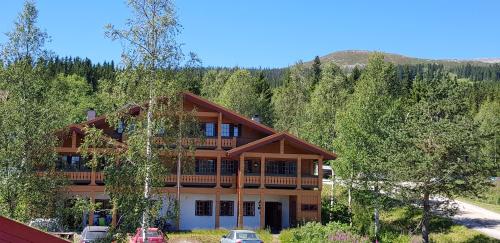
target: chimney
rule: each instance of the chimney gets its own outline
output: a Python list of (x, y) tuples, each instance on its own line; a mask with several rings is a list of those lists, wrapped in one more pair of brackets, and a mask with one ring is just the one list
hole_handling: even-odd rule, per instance
[(254, 117), (253, 115), (251, 119), (256, 122), (259, 123), (260, 123), (260, 118), (258, 114), (255, 114)]
[(95, 119), (96, 115), (96, 111), (92, 108), (91, 107), (88, 111), (87, 109), (87, 121), (89, 121)]

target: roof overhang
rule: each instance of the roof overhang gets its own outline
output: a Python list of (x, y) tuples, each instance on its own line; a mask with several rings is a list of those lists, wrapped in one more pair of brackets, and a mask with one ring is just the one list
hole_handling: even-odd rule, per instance
[(292, 144), (296, 146), (309, 151), (312, 153), (320, 155), (326, 160), (332, 160), (337, 158), (336, 154), (323, 149), (317, 146), (307, 142), (292, 135), (284, 132), (280, 132), (263, 138), (252, 142), (242, 146), (232, 149), (227, 152), (230, 157), (236, 157), (245, 152), (248, 152), (263, 146), (283, 139)]

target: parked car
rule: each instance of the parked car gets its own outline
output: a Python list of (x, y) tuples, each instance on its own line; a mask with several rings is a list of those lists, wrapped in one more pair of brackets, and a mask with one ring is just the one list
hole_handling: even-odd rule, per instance
[(259, 239), (256, 233), (252, 231), (246, 230), (231, 230), (227, 235), (223, 235), (220, 241), (220, 243), (263, 243), (263, 241)]
[(82, 232), (81, 237), (81, 243), (85, 243), (96, 242), (106, 237), (109, 230), (109, 227), (105, 226), (86, 226)]
[[(162, 243), (167, 242), (168, 238), (168, 237), (161, 232), (162, 231), (157, 228), (148, 228), (146, 232), (146, 235), (148, 242)], [(136, 231), (135, 235), (131, 238), (129, 242), (132, 243), (143, 243), (144, 241), (142, 235), (142, 228), (138, 228)]]

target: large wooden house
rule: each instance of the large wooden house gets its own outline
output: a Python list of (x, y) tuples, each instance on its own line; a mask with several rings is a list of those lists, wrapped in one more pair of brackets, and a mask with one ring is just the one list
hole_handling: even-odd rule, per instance
[[(278, 132), (262, 124), (256, 119), (248, 118), (191, 93), (184, 93), (184, 108), (188, 111), (196, 110), (196, 115), (203, 128), (205, 138), (197, 144), (195, 152), (196, 168), (193, 174), (182, 174), (180, 180), (181, 184), (180, 221), (176, 223), (181, 230), (201, 228), (268, 228), (279, 229), (289, 227), (304, 221), (317, 221), (321, 219), (322, 166), (324, 161), (335, 159), (336, 155), (287, 133)], [(89, 212), (88, 224), (115, 224), (117, 212), (113, 210), (104, 189), (105, 177), (104, 172), (88, 169), (79, 153), (79, 148), (84, 136), (82, 129), (85, 125), (91, 125), (101, 129), (112, 138), (116, 130), (108, 125), (105, 116), (92, 117), (92, 113), (87, 122), (70, 125), (67, 134), (61, 138), (60, 147), (56, 147), (64, 173), (73, 183), (67, 189), (68, 193), (87, 197), (96, 202), (102, 202), (105, 208), (111, 209), (106, 213)], [(165, 185), (160, 191), (167, 193), (176, 193), (176, 174), (165, 174)]]

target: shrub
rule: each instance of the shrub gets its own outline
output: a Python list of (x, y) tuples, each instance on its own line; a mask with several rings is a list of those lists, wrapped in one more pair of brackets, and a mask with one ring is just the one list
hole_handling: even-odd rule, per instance
[(282, 231), (280, 237), (281, 242), (286, 243), (291, 243), (306, 242), (310, 243), (331, 242), (369, 242), (369, 238), (357, 235), (351, 231), (350, 227), (344, 224), (336, 223), (330, 223), (326, 225), (321, 224), (316, 222), (310, 222), (298, 228), (295, 228)]

